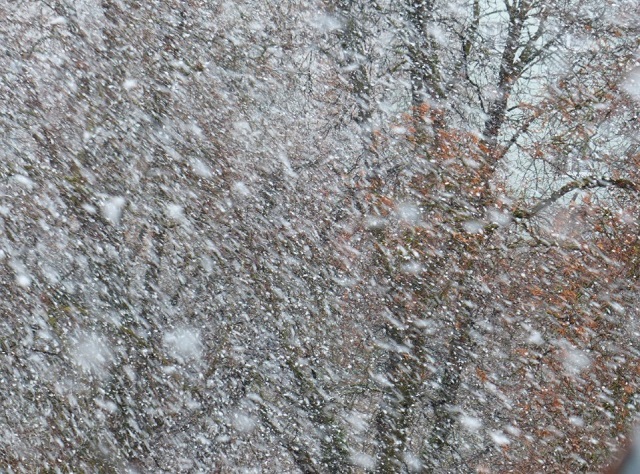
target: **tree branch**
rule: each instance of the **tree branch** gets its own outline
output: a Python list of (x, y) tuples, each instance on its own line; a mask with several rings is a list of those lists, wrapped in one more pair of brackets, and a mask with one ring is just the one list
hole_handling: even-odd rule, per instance
[(628, 190), (640, 194), (640, 188), (632, 181), (625, 179), (598, 178), (591, 176), (569, 182), (554, 192), (547, 198), (541, 201), (530, 210), (518, 209), (514, 210), (513, 215), (517, 219), (532, 218), (570, 192), (574, 190), (579, 190), (599, 188), (614, 187), (621, 189)]

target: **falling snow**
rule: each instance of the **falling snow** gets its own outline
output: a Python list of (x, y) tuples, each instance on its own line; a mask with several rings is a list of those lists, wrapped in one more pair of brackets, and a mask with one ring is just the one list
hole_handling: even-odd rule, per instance
[(343, 473), (598, 472), (617, 458), (637, 423), (640, 398), (640, 225), (639, 2), (535, 1), (240, 0), (236, 1), (28, 0), (2, 6), (0, 221), (0, 381), (0, 472), (170, 472)]

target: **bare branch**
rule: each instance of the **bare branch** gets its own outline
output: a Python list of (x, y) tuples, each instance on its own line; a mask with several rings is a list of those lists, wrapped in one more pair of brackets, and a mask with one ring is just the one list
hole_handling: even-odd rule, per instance
[(629, 180), (625, 179), (598, 178), (590, 176), (582, 179), (569, 182), (553, 193), (547, 198), (541, 201), (530, 210), (516, 209), (513, 213), (513, 217), (522, 219), (534, 217), (542, 211), (547, 208), (567, 194), (574, 190), (579, 190), (599, 188), (614, 187), (621, 189), (632, 191), (636, 193), (640, 193), (640, 189), (636, 184)]

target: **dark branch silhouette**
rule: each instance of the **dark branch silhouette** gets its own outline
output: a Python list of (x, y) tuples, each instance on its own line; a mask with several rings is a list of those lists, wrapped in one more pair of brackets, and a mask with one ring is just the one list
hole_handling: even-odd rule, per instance
[(550, 206), (567, 194), (575, 190), (579, 190), (599, 188), (614, 187), (639, 193), (640, 189), (634, 182), (626, 179), (614, 179), (601, 177), (597, 178), (591, 176), (569, 182), (553, 193), (547, 198), (541, 201), (530, 210), (517, 209), (513, 212), (513, 216), (518, 219), (533, 218), (542, 211)]

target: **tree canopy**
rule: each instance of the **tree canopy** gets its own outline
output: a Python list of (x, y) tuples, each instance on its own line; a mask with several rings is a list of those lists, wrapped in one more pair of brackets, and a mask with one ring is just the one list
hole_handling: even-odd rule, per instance
[(0, 467), (7, 472), (462, 472), (596, 472), (612, 461), (637, 419), (640, 384), (640, 224), (640, 117), (640, 4), (636, 1), (598, 2), (590, 0), (238, 0), (233, 2), (190, 0), (27, 0), (0, 5), (0, 33), (4, 46), (0, 115), (3, 165), (0, 169), (0, 377), (5, 387), (0, 393)]

